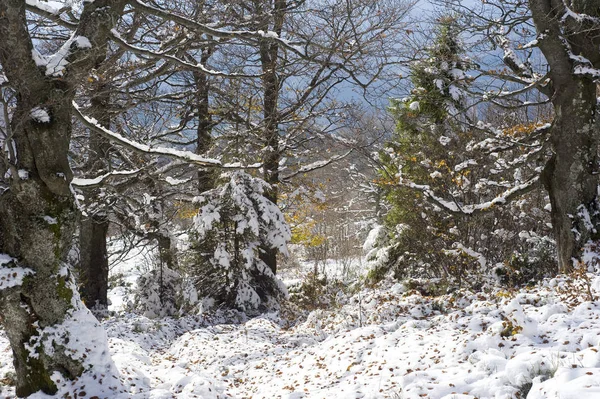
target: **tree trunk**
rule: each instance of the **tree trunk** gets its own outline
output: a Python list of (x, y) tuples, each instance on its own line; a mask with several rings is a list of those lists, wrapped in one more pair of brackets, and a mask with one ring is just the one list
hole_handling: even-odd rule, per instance
[[(67, 264), (67, 255), (71, 248), (76, 218), (69, 186), (72, 175), (69, 166), (67, 156), (71, 127), (70, 102), (67, 107), (56, 104), (55, 99), (65, 94), (60, 90), (50, 90), (47, 103), (52, 117), (49, 123), (36, 121), (29, 117), (30, 110), (38, 105), (19, 96), (17, 107), (11, 126), (19, 157), (17, 163), (20, 179), (14, 179), (9, 191), (0, 197), (0, 250), (16, 260), (13, 265), (30, 269), (34, 272), (23, 279), (22, 284), (0, 291), (0, 307), (3, 325), (11, 344), (17, 376), (17, 395), (26, 396), (39, 390), (49, 394), (56, 393), (56, 387), (50, 376), (55, 371), (60, 371), (67, 379), (76, 377), (83, 372), (81, 362), (69, 355), (66, 347), (58, 345), (49, 353), (47, 345), (35, 345), (39, 340), (45, 338), (45, 329), (58, 326), (64, 321), (68, 311), (74, 308), (77, 295)], [(37, 92), (43, 98), (44, 93)]]
[(168, 235), (157, 233), (156, 238), (158, 243), (159, 259), (162, 268), (164, 266), (174, 271), (177, 267), (177, 253), (175, 249), (172, 244), (173, 244), (171, 239)]
[[(265, 196), (276, 205), (278, 200), (279, 168), (279, 163), (281, 156), (279, 145), (280, 140), (279, 133), (280, 116), (279, 111), (279, 96), (280, 84), (277, 70), (278, 66), (279, 44), (275, 41), (264, 39), (260, 44), (260, 57), (263, 74), (264, 97), (263, 102), (264, 134), (265, 152), (263, 156), (263, 168), (264, 180), (272, 186)], [(281, 36), (287, 5), (285, 0), (273, 0), (273, 10), (268, 10), (273, 16), (273, 28), (270, 27), (268, 21), (259, 28), (265, 31), (272, 30)], [(277, 270), (277, 250), (269, 247), (261, 247), (261, 258), (275, 275)]]
[(598, 200), (597, 196), (598, 176), (597, 152), (598, 148), (598, 132), (594, 122), (596, 106), (596, 88), (593, 82), (581, 79), (573, 85), (564, 88), (559, 99), (554, 102), (556, 115), (551, 130), (551, 141), (554, 154), (548, 162), (543, 173), (543, 182), (549, 194), (551, 202), (551, 216), (554, 234), (557, 245), (559, 272), (565, 273), (571, 271), (576, 263), (581, 261), (582, 249), (596, 231), (598, 224)]
[(107, 235), (109, 224), (107, 217), (103, 215), (96, 214), (88, 217), (82, 217), (79, 229), (80, 256), (79, 263), (79, 279), (80, 291), (82, 299), (88, 308), (93, 309), (106, 309), (108, 305), (107, 290), (108, 292), (108, 280), (109, 268), (107, 246)]
[[(81, 216), (79, 231), (80, 252), (79, 265), (79, 280), (81, 296), (84, 302), (90, 309), (95, 308), (106, 309), (108, 305), (107, 297), (109, 266), (107, 248), (107, 236), (109, 225), (106, 204), (101, 203), (101, 192), (99, 188), (87, 189), (85, 195), (85, 207), (87, 214)], [(107, 172), (109, 168), (109, 159), (110, 143), (105, 139), (94, 132), (90, 132), (88, 158), (85, 168), (87, 173), (98, 175), (103, 171)], [(95, 85), (91, 100), (90, 116), (96, 119), (103, 126), (110, 127), (111, 120), (108, 108), (110, 100), (109, 86), (102, 81)]]
[[(208, 75), (195, 72), (194, 76), (196, 87), (196, 107), (198, 115), (197, 142), (196, 153), (201, 155), (209, 151), (212, 144), (212, 131), (213, 123), (209, 106), (210, 84)], [(198, 172), (198, 192), (202, 193), (214, 188), (215, 180), (215, 171), (208, 169), (200, 169)], [(202, 65), (206, 65), (212, 53), (212, 49), (208, 48), (204, 48), (201, 58)]]
[(71, 289), (70, 274), (63, 266), (69, 249), (75, 220), (71, 197), (52, 192), (33, 170), (29, 170), (30, 174), (29, 179), (21, 182), (19, 189), (12, 187), (10, 192), (0, 197), (0, 240), (3, 252), (18, 260), (18, 264), (33, 270), (35, 274), (26, 277), (21, 285), (0, 292), (0, 310), (2, 322), (12, 347), (17, 378), (16, 392), (18, 396), (26, 396), (39, 390), (51, 395), (56, 392), (56, 387), (50, 376), (53, 371), (62, 371), (67, 378), (77, 377), (82, 371), (80, 363), (70, 358), (60, 346), (53, 354), (47, 354), (42, 346), (32, 350), (28, 348), (43, 332), (45, 328), (60, 324), (72, 305), (71, 301), (74, 294)]
[[(52, 394), (57, 392), (57, 382), (80, 377), (84, 371), (106, 373), (105, 385), (115, 372), (109, 353), (105, 336), (98, 323), (82, 304), (67, 263), (76, 224), (76, 214), (70, 185), (72, 178), (68, 155), (72, 125), (72, 102), (77, 87), (92, 67), (97, 56), (105, 53), (108, 34), (125, 7), (122, 0), (100, 0), (85, 2), (75, 35), (89, 40), (69, 42), (64, 49), (66, 65), (61, 71), (49, 70), (35, 62), (33, 42), (28, 30), (26, 3), (21, 0), (0, 0), (0, 62), (11, 87), (16, 91), (16, 108), (11, 116), (10, 127), (15, 153), (11, 160), (10, 188), (0, 196), (0, 250), (13, 260), (0, 263), (0, 274), (12, 278), (0, 286), (0, 306), (1, 322), (10, 341), (17, 378), (17, 396), (26, 396), (37, 391)], [(94, 359), (94, 371), (88, 359)]]
[[(551, 213), (554, 236), (557, 243), (559, 272), (569, 272), (575, 264), (582, 261), (582, 249), (595, 233), (598, 225), (598, 174), (597, 155), (600, 130), (596, 124), (597, 108), (595, 77), (583, 74), (575, 74), (578, 57), (585, 57), (596, 68), (600, 67), (599, 38), (600, 29), (584, 27), (567, 12), (563, 2), (552, 0), (530, 0), (529, 4), (536, 28), (540, 35), (539, 46), (548, 63), (551, 84), (544, 88), (551, 99), (556, 114), (550, 131), (553, 155), (546, 165), (542, 175), (542, 180), (549, 193), (552, 208)], [(589, 12), (592, 17), (600, 17), (600, 1), (585, 0), (572, 3), (572, 11), (579, 13)]]

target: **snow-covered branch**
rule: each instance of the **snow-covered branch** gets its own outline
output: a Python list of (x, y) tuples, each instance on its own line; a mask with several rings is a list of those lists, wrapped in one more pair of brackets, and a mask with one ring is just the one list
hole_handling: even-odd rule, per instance
[(73, 178), (72, 183), (75, 186), (79, 188), (89, 188), (96, 187), (102, 184), (106, 180), (113, 177), (122, 176), (130, 176), (140, 173), (140, 168), (135, 170), (121, 171), (117, 171), (109, 172), (94, 178)]
[(26, 0), (26, 6), (28, 11), (50, 20), (58, 25), (68, 28), (73, 29), (77, 28), (78, 23), (76, 22), (70, 21), (63, 19), (61, 15), (65, 12), (70, 10), (71, 8), (63, 3), (54, 1)]
[(400, 181), (398, 185), (420, 191), (424, 195), (426, 199), (449, 213), (460, 215), (474, 215), (482, 213), (491, 209), (495, 206), (506, 205), (513, 199), (523, 195), (537, 187), (540, 181), (540, 176), (536, 176), (523, 183), (513, 187), (505, 191), (491, 200), (484, 203), (478, 204), (462, 205), (454, 201), (449, 201), (436, 195), (429, 185), (420, 185), (413, 182), (408, 182)]
[(466, 247), (462, 244), (456, 241), (453, 245), (454, 249), (449, 250), (447, 249), (442, 251), (448, 255), (459, 256), (465, 254), (470, 257), (476, 259), (480, 265), (480, 270), (485, 272), (487, 264), (487, 260), (483, 254), (474, 250), (470, 247)]
[(304, 52), (300, 48), (288, 41), (279, 37), (276, 32), (265, 32), (260, 30), (256, 31), (238, 30), (227, 30), (214, 28), (204, 24), (201, 24), (193, 20), (166, 10), (161, 9), (153, 6), (140, 0), (136, 0), (129, 3), (134, 7), (147, 13), (153, 15), (175, 22), (194, 31), (197, 31), (215, 37), (223, 39), (232, 39), (237, 38), (254, 41), (261, 40), (266, 38), (277, 42), (289, 50), (303, 56)]
[(96, 119), (87, 116), (82, 113), (81, 109), (77, 103), (73, 101), (73, 106), (75, 114), (84, 125), (92, 131), (99, 134), (105, 138), (129, 149), (138, 152), (183, 160), (189, 163), (207, 167), (219, 167), (223, 166), (219, 160), (205, 158), (199, 155), (189, 151), (177, 150), (172, 148), (156, 147), (152, 147), (127, 138), (100, 125)]
[(228, 73), (220, 71), (208, 69), (203, 65), (199, 63), (194, 64), (181, 59), (175, 56), (168, 54), (165, 52), (157, 52), (139, 47), (129, 43), (121, 37), (119, 33), (114, 28), (111, 32), (113, 40), (121, 47), (134, 53), (156, 59), (162, 59), (176, 64), (190, 70), (200, 72), (208, 75), (231, 78), (259, 78), (261, 75), (257, 75), (234, 73)]
[(100, 125), (97, 120), (85, 115), (81, 112), (81, 108), (74, 100), (72, 104), (75, 112), (75, 116), (88, 128), (92, 131), (102, 136), (108, 140), (133, 151), (150, 155), (162, 156), (182, 161), (187, 163), (205, 167), (215, 167), (225, 169), (256, 169), (261, 167), (261, 164), (243, 165), (239, 163), (222, 164), (220, 160), (203, 157), (190, 151), (181, 150), (165, 147), (153, 147), (125, 137)]
[(473, 151), (482, 150), (488, 153), (497, 153), (514, 149), (520, 147), (526, 147), (537, 148), (541, 150), (544, 144), (545, 140), (538, 141), (548, 134), (552, 125), (550, 122), (537, 127), (526, 137), (520, 140), (516, 140), (504, 135), (501, 129), (491, 127), (491, 125), (482, 123), (478, 123), (477, 125), (469, 125), (474, 129), (486, 131), (494, 135), (496, 137), (491, 137), (479, 142), (467, 145), (467, 151)]
[(332, 163), (342, 159), (346, 157), (354, 151), (351, 149), (345, 153), (328, 159), (324, 160), (317, 161), (307, 165), (302, 166), (297, 171), (285, 176), (280, 180), (284, 181), (288, 180), (300, 174), (311, 172), (325, 167)]

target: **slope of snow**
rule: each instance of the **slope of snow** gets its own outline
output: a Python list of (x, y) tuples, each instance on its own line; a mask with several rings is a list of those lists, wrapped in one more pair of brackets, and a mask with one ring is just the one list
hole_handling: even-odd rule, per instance
[[(280, 311), (249, 320), (242, 314), (233, 311), (168, 319), (151, 320), (125, 311), (130, 289), (123, 286), (111, 289), (112, 309), (117, 313), (104, 321), (114, 362), (120, 371), (126, 392), (111, 396), (117, 398), (341, 398), (423, 398), (442, 399), (525, 398), (535, 399), (548, 398), (600, 398), (600, 302), (588, 300), (586, 284), (559, 277), (530, 289), (481, 293), (459, 292), (436, 298), (424, 297), (400, 284), (390, 284), (377, 289), (365, 290), (344, 300), (345, 305), (334, 309), (313, 311), (301, 322), (296, 321), (293, 307), (287, 305)], [(0, 331), (0, 397), (14, 397), (14, 389), (10, 387), (11, 357), (6, 336)], [(135, 280), (135, 267), (144, 263), (145, 252), (139, 251), (135, 256), (118, 264), (114, 270), (123, 274), (123, 280), (128, 284)], [(589, 284), (594, 295), (600, 290), (600, 278), (590, 274)], [(101, 391), (88, 380), (84, 393), (90, 397)]]

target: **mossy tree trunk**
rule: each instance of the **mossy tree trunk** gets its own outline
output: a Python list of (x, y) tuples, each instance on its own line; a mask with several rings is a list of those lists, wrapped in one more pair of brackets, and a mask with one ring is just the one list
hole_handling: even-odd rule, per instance
[(550, 130), (550, 138), (553, 155), (544, 169), (542, 180), (549, 193), (552, 208), (551, 213), (554, 234), (557, 245), (559, 272), (569, 272), (575, 263), (582, 261), (583, 246), (598, 232), (598, 162), (597, 155), (600, 131), (597, 124), (598, 112), (596, 96), (596, 77), (584, 71), (577, 71), (581, 59), (585, 58), (596, 68), (600, 68), (600, 24), (595, 22), (600, 15), (600, 0), (583, 0), (572, 3), (572, 10), (576, 13), (588, 13), (592, 18), (583, 20), (576, 18), (566, 10), (564, 2), (553, 0), (530, 0), (529, 4), (534, 22), (540, 35), (539, 46), (549, 65), (550, 84), (547, 88), (555, 111), (555, 117)]
[[(83, 360), (74, 358), (63, 345), (57, 344), (49, 351), (38, 341), (44, 339), (44, 331), (61, 325), (70, 310), (79, 306), (66, 258), (71, 248), (76, 216), (70, 185), (72, 177), (68, 156), (72, 124), (72, 103), (77, 87), (93, 66), (96, 57), (105, 52), (108, 33), (123, 11), (124, 1), (100, 0), (85, 3), (75, 34), (88, 40), (74, 40), (63, 49), (65, 60), (69, 62), (60, 73), (37, 64), (32, 55), (34, 51), (26, 17), (26, 2), (19, 0), (0, 0), (0, 63), (12, 89), (16, 92), (16, 106), (9, 124), (14, 153), (11, 159), (10, 189), (0, 196), (0, 251), (15, 259), (1, 268), (30, 269), (31, 273), (11, 287), (0, 291), (0, 307), (1, 321), (9, 339), (13, 353), (17, 379), (17, 396), (26, 396), (39, 390), (52, 395), (58, 389), (51, 376), (55, 371), (72, 380), (84, 372)], [(79, 341), (86, 342), (87, 337), (76, 337)]]
[(581, 261), (583, 247), (593, 236), (598, 226), (598, 200), (597, 196), (598, 174), (597, 148), (598, 144), (598, 133), (594, 126), (595, 111), (596, 107), (595, 83), (583, 81), (575, 81), (571, 87), (562, 89), (567, 93), (562, 104), (555, 101), (556, 116), (550, 132), (554, 153), (544, 169), (543, 182), (549, 194), (551, 203), (551, 214), (554, 236), (557, 244), (559, 272), (566, 273), (571, 271), (575, 263)]

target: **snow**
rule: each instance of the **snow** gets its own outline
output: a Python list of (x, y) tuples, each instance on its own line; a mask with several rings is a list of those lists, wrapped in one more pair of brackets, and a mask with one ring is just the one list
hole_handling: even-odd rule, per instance
[[(46, 69), (46, 75), (53, 77), (62, 77), (66, 68), (69, 64), (68, 57), (74, 52), (81, 49), (88, 49), (92, 46), (89, 40), (82, 36), (78, 36), (74, 34), (65, 42), (57, 52), (48, 57), (45, 57)], [(41, 65), (42, 61), (36, 58), (36, 54), (34, 51), (34, 58), (37, 64)]]
[(460, 243), (456, 242), (452, 245), (455, 249), (443, 251), (446, 253), (456, 256), (467, 255), (473, 258), (477, 259), (478, 262), (482, 271), (486, 270), (487, 261), (481, 253), (477, 252), (470, 248), (466, 247)]
[(40, 67), (46, 67), (47, 63), (47, 62), (46, 58), (42, 55), (34, 48), (33, 50), (32, 48), (32, 58), (37, 66)]
[(186, 183), (190, 181), (190, 179), (177, 179), (170, 176), (167, 176), (165, 179), (166, 182), (171, 185), (175, 186)]
[(136, 53), (146, 55), (151, 57), (171, 60), (175, 63), (191, 68), (200, 70), (203, 73), (216, 76), (241, 77), (257, 77), (257, 76), (234, 73), (229, 74), (221, 71), (209, 69), (199, 63), (191, 63), (171, 55), (166, 52), (157, 52), (133, 45), (124, 40), (116, 29), (112, 29), (111, 33), (114, 39), (123, 46)]
[(600, 70), (597, 69), (589, 66), (583, 65), (576, 65), (574, 68), (574, 74), (578, 75), (582, 75), (594, 78), (596, 78), (600, 77)]
[(110, 177), (119, 176), (128, 176), (137, 174), (141, 170), (137, 169), (132, 170), (115, 171), (100, 175), (94, 178), (73, 178), (71, 183), (75, 186), (80, 187), (93, 186), (101, 184), (105, 180)]
[(382, 237), (386, 234), (384, 225), (375, 225), (369, 232), (365, 241), (363, 245), (363, 252), (367, 253), (372, 250), (377, 248), (378, 244)]
[[(494, 198), (492, 200), (477, 204), (471, 204), (465, 205), (443, 199), (435, 194), (428, 185), (420, 185), (409, 181), (405, 181), (401, 178), (399, 182), (400, 185), (420, 191), (435, 204), (444, 208), (448, 211), (453, 213), (474, 214), (482, 211), (486, 211), (495, 206), (506, 204), (510, 198), (518, 194), (527, 190), (539, 182), (539, 176), (536, 176), (523, 183), (510, 188)], [(493, 173), (493, 169), (489, 171)]]
[(87, 38), (83, 36), (76, 36), (73, 41), (79, 49), (84, 49), (93, 47), (92, 46), (92, 45), (88, 38)]
[(455, 166), (454, 170), (457, 172), (461, 171), (473, 165), (477, 165), (477, 162), (473, 159), (469, 159)]
[[(377, 288), (365, 289), (351, 296), (342, 295), (340, 305), (293, 320), (284, 312), (269, 313), (250, 319), (237, 312), (218, 311), (214, 313), (151, 320), (114, 304), (128, 300), (124, 293), (139, 274), (140, 265), (146, 262), (147, 251), (136, 250), (131, 257), (116, 264), (112, 272), (122, 274), (127, 283), (112, 288), (109, 294), (114, 314), (103, 321), (113, 361), (121, 376), (120, 382), (110, 378), (101, 385), (90, 373), (81, 381), (61, 389), (60, 394), (86, 391), (86, 397), (134, 398), (335, 398), (392, 398), (495, 399), (524, 398), (529, 387), (528, 399), (589, 398), (600, 397), (600, 303), (592, 302), (565, 277), (558, 277), (519, 291), (491, 290), (482, 294), (462, 291), (436, 298), (422, 296), (399, 283), (385, 283)], [(47, 329), (37, 343), (50, 350), (55, 343), (67, 344), (76, 356), (82, 356), (83, 344), (65, 340), (64, 331), (78, 331), (102, 341), (88, 312), (76, 309), (59, 328)], [(11, 374), (12, 366), (7, 337), (0, 330), (0, 380)], [(114, 372), (104, 355), (86, 345), (89, 363), (105, 364), (107, 374)], [(589, 274), (592, 290), (597, 296), (600, 288), (600, 276)], [(13, 387), (0, 384), (0, 397), (14, 398)], [(375, 245), (375, 236), (381, 233), (379, 226), (372, 234), (368, 250)], [(11, 257), (0, 254), (0, 266), (11, 262)], [(35, 399), (50, 398), (46, 395), (34, 394)]]
[(51, 119), (47, 111), (43, 108), (39, 107), (36, 107), (31, 110), (30, 115), (33, 120), (39, 123), (49, 123)]
[(452, 139), (449, 137), (441, 135), (438, 140), (443, 146), (447, 146), (451, 141)]
[[(211, 255), (206, 261), (219, 271), (212, 275), (227, 274), (230, 285), (222, 288), (229, 296), (235, 294), (235, 303), (238, 308), (250, 310), (258, 308), (262, 302), (261, 298), (255, 290), (256, 285), (251, 283), (257, 275), (267, 279), (276, 285), (283, 296), (287, 296), (287, 290), (277, 279), (271, 270), (259, 256), (260, 247), (265, 246), (276, 250), (283, 255), (287, 255), (287, 244), (291, 238), (291, 231), (278, 207), (263, 195), (270, 186), (266, 182), (239, 171), (231, 174), (229, 182), (205, 193), (197, 199), (201, 205), (199, 213), (194, 217), (195, 229), (202, 244), (204, 252)], [(221, 227), (215, 225), (215, 221), (220, 221), (222, 226), (234, 226), (230, 233), (226, 230), (224, 235)], [(218, 236), (220, 241), (215, 243), (204, 238)]]
[[(348, 156), (348, 155), (354, 151), (352, 149), (342, 154), (337, 155), (325, 160), (316, 161), (309, 164), (303, 165), (294, 172), (282, 177), (282, 181), (287, 180), (297, 175), (304, 173), (310, 172), (327, 166), (332, 163), (342, 159)], [(342, 143), (352, 144), (340, 136), (336, 136), (335, 139)]]
[(36, 0), (26, 0), (26, 4), (30, 6), (35, 7), (41, 10), (49, 13), (55, 15), (59, 15), (62, 9), (64, 9), (66, 5), (64, 2), (53, 1), (49, 1), (45, 0), (44, 1)]
[(279, 38), (279, 36), (276, 32), (272, 31), (268, 31), (266, 32), (262, 30), (258, 30), (256, 33), (261, 36), (265, 37), (266, 38), (270, 38), (275, 39)]
[(0, 292), (5, 289), (21, 285), (24, 278), (28, 275), (34, 274), (34, 271), (30, 269), (16, 266), (16, 260), (9, 256), (5, 254), (0, 254)]
[(449, 88), (449, 93), (454, 101), (459, 102), (464, 95), (464, 91), (458, 87), (451, 85)]
[(141, 152), (178, 159), (191, 163), (206, 166), (218, 166), (227, 167), (227, 165), (221, 165), (220, 161), (203, 157), (190, 151), (179, 150), (167, 147), (152, 147), (146, 144), (140, 143), (125, 137), (100, 125), (96, 119), (87, 116), (83, 114), (80, 106), (75, 102), (72, 103), (76, 116), (89, 128), (102, 135), (110, 140), (128, 148)]
[(54, 225), (58, 224), (58, 220), (57, 219), (46, 215), (43, 218), (46, 223), (50, 225)]

